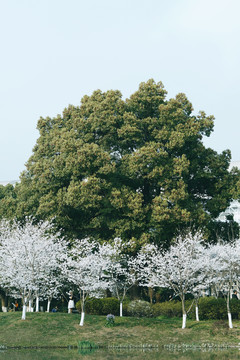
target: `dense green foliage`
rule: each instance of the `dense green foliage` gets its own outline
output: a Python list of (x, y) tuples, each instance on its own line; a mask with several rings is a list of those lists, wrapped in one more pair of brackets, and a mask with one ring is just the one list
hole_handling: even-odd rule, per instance
[[(208, 297), (200, 298), (198, 308), (199, 306), (199, 316), (200, 320), (216, 320), (227, 319), (227, 312), (226, 301), (222, 298)], [(158, 303), (153, 306), (153, 316), (179, 317), (183, 316), (182, 315), (182, 306), (180, 301), (167, 301), (169, 302)], [(234, 299), (230, 301), (230, 307), (233, 320), (234, 319), (240, 319), (240, 301)], [(191, 308), (192, 300), (186, 300), (186, 309), (189, 309), (188, 317), (194, 320), (195, 316), (195, 308), (193, 305)]]
[(57, 227), (62, 229), (68, 236), (81, 238), (87, 236), (108, 240), (116, 236), (126, 239), (135, 238), (138, 242), (153, 241), (166, 244), (173, 237), (177, 230), (193, 225), (197, 227), (208, 227), (209, 231), (215, 230), (212, 223), (219, 213), (226, 209), (236, 192), (236, 184), (239, 178), (239, 173), (236, 168), (229, 174), (230, 150), (219, 154), (203, 145), (202, 138), (210, 135), (213, 129), (213, 116), (207, 116), (203, 111), (194, 116), (192, 105), (184, 94), (179, 94), (174, 98), (167, 100), (165, 90), (162, 84), (150, 80), (140, 84), (138, 91), (124, 101), (120, 92), (111, 90), (106, 92), (96, 91), (90, 96), (84, 96), (79, 107), (70, 106), (64, 110), (62, 116), (42, 118), (38, 121), (39, 137), (22, 175), (20, 184), (3, 196), (0, 202), (0, 216), (23, 218), (27, 215), (32, 215), (39, 219), (54, 219)]
[[(182, 306), (181, 301), (165, 301), (167, 302), (157, 303), (153, 306), (153, 313), (154, 317), (163, 316), (170, 317), (182, 317)], [(190, 301), (186, 302), (186, 309), (189, 307)]]
[(12, 218), (16, 216), (16, 210), (17, 198), (16, 200), (17, 195), (13, 185), (9, 184), (5, 186), (1, 185), (0, 186), (0, 218)]
[[(85, 310), (87, 314), (96, 315), (106, 315), (108, 314), (119, 315), (119, 312), (120, 304), (118, 299), (113, 297), (109, 297), (109, 298), (89, 298), (85, 305)], [(125, 316), (127, 313), (127, 304), (128, 303), (124, 302), (123, 307), (123, 312)], [(76, 307), (79, 312), (81, 312), (81, 305), (80, 301), (76, 303)]]
[[(174, 317), (182, 317), (182, 306), (181, 301), (176, 300), (157, 303), (153, 304), (153, 305), (146, 301), (140, 300), (136, 300), (123, 303), (123, 316), (144, 317), (153, 317), (164, 316), (169, 318)], [(227, 320), (227, 311), (226, 302), (223, 298), (207, 297), (200, 298), (198, 306), (199, 310), (199, 316), (200, 320)], [(119, 314), (119, 301), (115, 298), (103, 298), (99, 299), (95, 298), (90, 298), (86, 304), (85, 309), (87, 314), (96, 315), (103, 315), (112, 314), (118, 316)], [(231, 314), (233, 319), (240, 319), (240, 301), (233, 299), (230, 303)], [(195, 319), (195, 304), (192, 298), (186, 301), (187, 318)], [(75, 306), (81, 313), (81, 306), (79, 301)]]

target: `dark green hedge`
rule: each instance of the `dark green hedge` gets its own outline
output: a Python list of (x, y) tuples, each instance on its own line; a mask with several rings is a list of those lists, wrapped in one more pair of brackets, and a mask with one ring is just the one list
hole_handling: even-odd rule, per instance
[[(181, 317), (182, 315), (182, 305), (181, 301), (173, 300), (175, 301), (167, 301), (162, 303), (158, 303), (153, 305), (153, 316), (157, 317), (162, 315), (168, 317)], [(187, 310), (191, 307), (192, 301), (193, 300), (187, 300), (185, 304), (186, 310)], [(188, 314), (188, 317), (192, 317), (194, 312), (194, 308), (193, 306)]]
[[(118, 299), (113, 297), (109, 297), (107, 298), (99, 298), (101, 299), (96, 298), (92, 298), (88, 299), (85, 305), (85, 310), (87, 314), (98, 315), (103, 315), (112, 314), (118, 316), (120, 311), (120, 303)], [(127, 303), (125, 301), (123, 304), (123, 315), (127, 315), (126, 314)], [(81, 301), (77, 302), (76, 307), (79, 312), (81, 312), (81, 306), (80, 302)]]
[[(218, 320), (227, 319), (226, 301), (222, 298), (217, 299), (213, 297), (204, 297), (199, 299), (199, 316), (200, 320)], [(86, 302), (85, 309), (87, 314), (104, 315), (111, 314), (119, 316), (119, 309), (120, 305), (118, 299), (112, 297), (99, 299), (95, 298), (91, 298)], [(174, 300), (176, 301), (168, 301), (151, 305), (151, 315), (147, 315), (148, 316), (182, 317), (182, 308), (181, 301)], [(129, 306), (135, 302), (123, 302), (123, 316), (146, 316), (146, 307), (137, 307), (136, 314), (133, 314), (133, 311), (128, 310), (128, 303)], [(240, 300), (230, 300), (230, 306), (233, 319), (240, 319)], [(194, 304), (188, 314), (188, 318), (195, 319), (195, 306)], [(186, 311), (190, 308), (193, 300), (186, 300)], [(81, 312), (80, 301), (76, 305), (77, 310)]]
[[(217, 319), (219, 320), (227, 318), (227, 314), (226, 301), (222, 298), (217, 299), (213, 297), (204, 297), (199, 299), (199, 316), (200, 320)], [(156, 316), (179, 317), (183, 316), (182, 315), (181, 301), (169, 301), (162, 303), (158, 303), (153, 306), (153, 315)], [(240, 301), (234, 299), (230, 301), (230, 307), (233, 319), (240, 319)], [(191, 310), (188, 314), (188, 318), (195, 319), (195, 304)], [(189, 308), (192, 301), (187, 299), (186, 304), (186, 309)]]
[[(219, 319), (219, 320), (228, 318), (227, 317), (227, 309), (226, 302), (223, 298), (219, 298), (217, 299), (213, 297), (205, 297), (200, 299), (199, 304), (199, 318), (204, 320), (205, 319)], [(240, 318), (240, 301), (234, 299), (230, 301), (230, 308), (232, 315), (232, 319), (236, 319)]]

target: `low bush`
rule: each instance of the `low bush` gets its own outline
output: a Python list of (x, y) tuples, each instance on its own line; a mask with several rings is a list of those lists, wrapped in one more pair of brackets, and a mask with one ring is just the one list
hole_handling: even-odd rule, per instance
[[(123, 303), (123, 315), (126, 316), (126, 315), (140, 317), (164, 316), (169, 317), (182, 317), (182, 308), (181, 301), (176, 300), (153, 304), (152, 306), (148, 301), (136, 300), (131, 302), (127, 301)], [(227, 314), (226, 301), (222, 298), (208, 297), (204, 297), (199, 299), (199, 316), (200, 320), (220, 320), (227, 319)], [(99, 299), (95, 298), (90, 298), (86, 303), (85, 307), (86, 313), (93, 315), (106, 315), (111, 313), (116, 316), (119, 316), (120, 306), (118, 299), (112, 297)], [(230, 307), (233, 319), (240, 319), (240, 301), (234, 299), (230, 301)], [(188, 312), (187, 317), (191, 319), (195, 319), (195, 304), (191, 308), (192, 300), (186, 300), (186, 309)], [(81, 313), (81, 305), (79, 300), (76, 305), (77, 310)]]
[[(200, 318), (205, 319), (219, 319), (217, 320), (226, 319), (227, 317), (227, 309), (226, 302), (224, 298), (219, 298), (217, 299), (213, 297), (205, 297), (200, 299), (199, 304), (199, 314)], [(239, 319), (240, 317), (240, 301), (236, 299), (232, 299), (231, 301), (230, 299), (230, 309), (232, 316), (233, 319)]]
[(158, 316), (175, 317), (181, 317), (182, 315), (182, 306), (180, 301), (165, 301), (167, 302), (158, 303), (154, 305), (153, 306), (153, 314), (156, 318)]
[[(198, 307), (199, 309), (199, 316), (200, 320), (221, 320), (227, 318), (227, 312), (226, 303), (225, 299), (221, 298), (209, 297), (200, 298)], [(162, 315), (168, 317), (182, 317), (182, 310), (181, 301), (168, 301), (163, 303), (158, 303), (153, 306), (153, 315), (157, 317)], [(230, 307), (233, 319), (237, 319), (240, 318), (240, 301), (234, 299), (230, 301)], [(188, 318), (195, 319), (195, 305), (193, 305), (191, 309), (187, 314)], [(186, 311), (191, 307), (192, 301), (193, 300), (186, 300)]]
[(153, 307), (149, 302), (140, 300), (134, 300), (128, 304), (127, 311), (128, 315), (138, 317), (152, 317), (153, 315)]
[[(182, 315), (182, 305), (181, 301), (175, 300), (173, 301), (167, 301), (162, 303), (158, 303), (153, 306), (153, 316), (158, 317), (156, 316), (176, 317), (181, 317)], [(187, 312), (188, 312), (187, 316), (190, 318), (194, 318), (195, 314), (194, 313), (195, 309), (193, 304), (192, 306), (192, 300), (187, 300), (185, 303), (185, 307)]]
[(102, 304), (102, 315), (112, 314), (115, 315), (119, 315), (120, 304), (118, 299), (113, 297), (108, 297), (110, 298), (104, 298), (100, 299)]
[(230, 302), (230, 307), (233, 320), (234, 319), (240, 319), (240, 301), (236, 299), (232, 299)]
[[(101, 315), (102, 313), (102, 304), (101, 299), (95, 298), (91, 298), (89, 299), (88, 299), (85, 305), (85, 309), (86, 313), (93, 315)], [(76, 307), (79, 312), (81, 312), (81, 303), (79, 300), (76, 304)]]
[(204, 297), (199, 299), (199, 318), (203, 320), (207, 319), (218, 320), (225, 319), (227, 316), (226, 303), (224, 299), (222, 298), (208, 297)]
[[(85, 310), (87, 314), (96, 315), (106, 315), (111, 313), (112, 314), (116, 316), (119, 316), (120, 310), (120, 303), (118, 299), (113, 297), (110, 297), (106, 298), (89, 298), (86, 303), (85, 306)], [(127, 303), (129, 302), (124, 302), (123, 305), (123, 315), (127, 315)], [(81, 312), (81, 305), (80, 301), (76, 303), (76, 307), (79, 312)]]

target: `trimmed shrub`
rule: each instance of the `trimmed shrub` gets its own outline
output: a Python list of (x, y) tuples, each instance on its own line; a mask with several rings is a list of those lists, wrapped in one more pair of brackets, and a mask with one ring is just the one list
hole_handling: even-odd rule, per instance
[(152, 317), (153, 315), (153, 311), (152, 306), (149, 302), (141, 300), (136, 300), (129, 303), (127, 309), (128, 315), (138, 317)]
[(226, 319), (227, 317), (226, 303), (224, 299), (222, 298), (208, 297), (204, 297), (199, 299), (199, 318), (203, 320), (211, 319), (216, 320)]
[[(199, 316), (200, 320), (220, 320), (227, 319), (227, 312), (226, 303), (225, 299), (221, 298), (209, 297), (200, 298), (198, 307), (199, 309)], [(153, 315), (155, 316), (178, 317), (182, 317), (182, 309), (180, 301), (168, 301), (163, 303), (158, 303), (153, 306)], [(240, 318), (240, 301), (234, 299), (230, 301), (230, 307), (233, 319), (237, 319)], [(187, 315), (187, 317), (191, 319), (195, 319), (195, 303)], [(192, 300), (186, 300), (186, 310), (188, 310), (192, 303)]]
[[(87, 314), (96, 315), (106, 315), (111, 313), (112, 314), (116, 316), (119, 316), (120, 310), (120, 303), (118, 299), (113, 297), (108, 297), (110, 298), (89, 298), (86, 303), (85, 306), (85, 310)], [(123, 301), (123, 314), (127, 314), (127, 302)], [(76, 307), (79, 312), (81, 312), (81, 305), (80, 301), (76, 303)]]
[(153, 314), (156, 318), (158, 316), (175, 317), (181, 317), (182, 315), (182, 306), (180, 301), (165, 301), (167, 302), (158, 303), (154, 305), (153, 306)]
[[(101, 315), (102, 313), (102, 304), (101, 299), (95, 298), (89, 298), (85, 304), (85, 310), (87, 314), (97, 315)], [(79, 312), (81, 312), (81, 303), (79, 300), (76, 304), (76, 307)]]
[[(158, 316), (175, 317), (181, 317), (182, 315), (182, 305), (181, 301), (175, 300), (173, 301), (167, 301), (162, 303), (158, 303), (153, 306), (153, 314), (156, 318)], [(185, 302), (185, 306), (187, 313), (188, 311), (187, 316), (189, 318), (194, 318), (195, 316), (195, 308), (193, 304), (192, 306), (192, 300), (188, 300)]]
[(118, 299), (113, 297), (108, 297), (110, 298), (103, 298), (98, 300), (101, 300), (102, 307), (101, 310), (101, 314), (104, 315), (111, 314), (115, 315), (119, 315), (120, 310), (120, 303)]
[(240, 301), (237, 299), (232, 299), (230, 302), (230, 308), (233, 320), (234, 319), (240, 319)]
[[(220, 320), (223, 319), (227, 319), (227, 308), (225, 299), (221, 298), (207, 297), (205, 297), (200, 299), (199, 304), (199, 315), (200, 319), (216, 319)], [(237, 319), (240, 318), (240, 301), (236, 299), (232, 299), (231, 301), (230, 299), (230, 309), (232, 316), (233, 319)]]
[[(175, 301), (168, 301), (151, 305), (148, 301), (136, 300), (129, 303), (126, 301), (123, 302), (123, 314), (126, 315), (140, 317), (164, 316), (169, 317), (182, 317), (182, 308), (181, 301), (173, 300)], [(199, 301), (199, 316), (200, 320), (220, 320), (227, 319), (227, 313), (226, 302), (223, 298), (207, 297), (202, 297)], [(119, 312), (120, 304), (118, 299), (112, 297), (110, 298), (104, 298), (100, 299), (94, 298), (90, 298), (86, 303), (85, 307), (86, 313), (94, 315), (106, 315), (111, 313), (116, 316), (119, 316)], [(233, 319), (240, 319), (240, 301), (234, 299), (230, 301), (230, 307)], [(189, 312), (188, 311), (187, 317), (191, 319), (195, 319), (195, 306), (194, 304)], [(192, 304), (192, 300), (186, 300), (186, 310), (188, 310)], [(81, 313), (81, 305), (79, 300), (76, 305), (77, 310)]]

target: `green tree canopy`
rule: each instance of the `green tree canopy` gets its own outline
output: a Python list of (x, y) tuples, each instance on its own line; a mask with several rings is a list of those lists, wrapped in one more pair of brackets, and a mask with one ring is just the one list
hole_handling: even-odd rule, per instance
[(0, 219), (3, 218), (11, 218), (15, 217), (16, 207), (17, 204), (16, 193), (13, 185), (9, 184), (5, 185), (7, 186), (0, 185)]
[(127, 239), (134, 238), (140, 242), (149, 241), (164, 243), (170, 240), (177, 230), (191, 225), (207, 227), (218, 214), (226, 209), (233, 197), (239, 173), (236, 169), (232, 172), (228, 171), (231, 156), (229, 149), (220, 154), (204, 146), (202, 140), (203, 136), (209, 136), (213, 130), (214, 118), (202, 112), (194, 116), (192, 105), (184, 94), (180, 93), (174, 98), (167, 100), (165, 90), (162, 84), (150, 80), (140, 84), (138, 91), (124, 101), (119, 91), (94, 91), (92, 95), (83, 97), (80, 106), (70, 106), (64, 110), (61, 116), (42, 118), (38, 121), (39, 137), (24, 171), (21, 176), (21, 182), (15, 188), (17, 200), (14, 204), (15, 215), (19, 218), (29, 215), (33, 215), (40, 219), (55, 219), (57, 226), (70, 236), (76, 237), (93, 236), (99, 239), (110, 239), (117, 236)]

